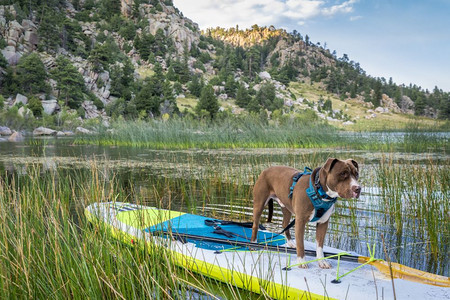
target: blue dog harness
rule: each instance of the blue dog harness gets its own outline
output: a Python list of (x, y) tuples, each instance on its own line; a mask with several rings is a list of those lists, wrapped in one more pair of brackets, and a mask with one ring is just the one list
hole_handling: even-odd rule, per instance
[(319, 169), (315, 174), (314, 185), (312, 179), (312, 169), (308, 167), (305, 167), (304, 171), (296, 174), (293, 178), (293, 182), (290, 188), (289, 198), (292, 198), (293, 191), (295, 186), (299, 180), (303, 175), (310, 175), (309, 186), (306, 190), (307, 195), (314, 207), (315, 212), (313, 217), (309, 222), (314, 222), (320, 219), (333, 205), (337, 201), (337, 197), (333, 198), (328, 195), (320, 184), (319, 175)]

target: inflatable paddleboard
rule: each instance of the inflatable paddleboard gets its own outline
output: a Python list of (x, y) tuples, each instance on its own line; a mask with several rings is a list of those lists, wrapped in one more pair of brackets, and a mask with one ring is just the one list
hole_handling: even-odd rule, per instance
[[(285, 247), (286, 241), (283, 236), (264, 230), (258, 230), (258, 245), (250, 244), (251, 229), (242, 224), (217, 220), (197, 215), (127, 203), (109, 202), (92, 204), (85, 209), (85, 215), (90, 222), (106, 226), (115, 237), (128, 244), (142, 246), (146, 243), (154, 247), (166, 247), (171, 253), (175, 264), (197, 273), (253, 292), (266, 294), (275, 299), (369, 299), (394, 299), (394, 292), (391, 278), (376, 263), (361, 265), (361, 256), (325, 246), (326, 257), (332, 255), (340, 260), (329, 260), (332, 264), (332, 269), (320, 269), (315, 261), (308, 264), (308, 270), (297, 267), (295, 249)], [(415, 272), (413, 281), (396, 278), (393, 280), (397, 299), (450, 299), (450, 281), (448, 277), (431, 274), (403, 266), (406, 273)], [(313, 243), (305, 242), (308, 261), (315, 260)]]

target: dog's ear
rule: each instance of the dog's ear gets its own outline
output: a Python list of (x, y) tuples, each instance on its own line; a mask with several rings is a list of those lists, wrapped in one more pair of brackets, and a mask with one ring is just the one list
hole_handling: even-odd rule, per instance
[(355, 160), (351, 159), (347, 160), (350, 161), (355, 167), (359, 172), (359, 167), (357, 162)]
[(322, 169), (328, 173), (330, 172), (333, 167), (339, 160), (336, 158), (328, 158), (326, 162), (322, 168)]

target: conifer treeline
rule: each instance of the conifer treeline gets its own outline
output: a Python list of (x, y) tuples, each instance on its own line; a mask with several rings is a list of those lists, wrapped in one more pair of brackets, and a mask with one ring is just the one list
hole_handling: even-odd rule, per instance
[[(437, 88), (427, 91), (416, 85), (397, 85), (390, 79), (370, 77), (356, 62), (350, 60), (347, 55), (337, 59), (335, 52), (331, 53), (319, 44), (312, 43), (308, 35), (303, 36), (297, 31), (290, 33), (270, 27), (261, 27), (254, 25), (251, 29), (241, 30), (237, 28), (225, 29), (219, 28), (207, 30), (200, 38), (199, 44), (186, 45), (184, 54), (177, 53), (173, 41), (160, 29), (153, 35), (145, 30), (148, 25), (148, 20), (141, 18), (138, 12), (139, 4), (149, 2), (142, 0), (134, 0), (132, 16), (127, 18), (121, 15), (121, 0), (72, 0), (76, 12), (74, 17), (67, 15), (65, 0), (0, 0), (0, 5), (14, 5), (16, 16), (5, 13), (7, 22), (15, 18), (19, 23), (24, 19), (32, 18), (37, 22), (39, 38), (38, 51), (57, 56), (55, 69), (46, 70), (36, 52), (23, 56), (16, 66), (10, 66), (0, 54), (0, 67), (5, 72), (1, 78), (1, 92), (5, 98), (20, 92), (30, 97), (38, 93), (50, 93), (48, 79), (55, 79), (58, 99), (71, 108), (78, 109), (84, 100), (91, 99), (100, 109), (104, 104), (87, 90), (80, 75), (69, 59), (59, 54), (61, 49), (74, 56), (88, 60), (94, 72), (108, 71), (111, 79), (111, 95), (118, 98), (117, 103), (111, 103), (106, 111), (111, 115), (122, 115), (127, 118), (136, 118), (143, 114), (157, 116), (164, 112), (179, 113), (175, 101), (175, 95), (186, 91), (201, 100), (196, 113), (207, 111), (209, 117), (214, 117), (218, 93), (223, 93), (236, 100), (236, 104), (250, 111), (258, 112), (262, 109), (274, 110), (282, 108), (283, 101), (276, 97), (274, 87), (270, 84), (262, 84), (257, 92), (252, 87), (262, 82), (258, 74), (262, 71), (268, 71), (273, 78), (286, 85), (291, 81), (308, 79), (325, 84), (327, 90), (338, 95), (343, 99), (360, 96), (366, 101), (379, 106), (382, 94), (386, 94), (401, 106), (402, 96), (407, 96), (414, 102), (416, 115), (429, 114), (430, 110), (439, 111), (438, 118), (450, 119), (450, 93)], [(154, 74), (143, 80), (137, 80), (133, 75), (135, 71), (130, 59), (124, 54), (135, 48), (143, 61), (154, 65)], [(300, 51), (283, 62), (274, 50), (281, 39), (287, 40), (287, 46), (301, 41), (316, 54), (310, 56), (307, 51)], [(82, 31), (80, 22), (96, 22), (99, 32), (95, 39), (88, 38)], [(191, 73), (188, 62), (191, 58), (194, 62), (193, 67), (206, 73), (206, 67), (212, 67), (217, 75), (208, 78), (208, 84), (205, 76)], [(231, 45), (221, 40), (236, 35), (249, 40), (244, 47)], [(154, 14), (163, 10), (162, 5), (172, 5), (171, 1), (151, 0)], [(118, 33), (126, 41), (120, 49), (111, 33)], [(224, 91), (210, 93), (213, 86), (223, 86)], [(6, 47), (6, 41), (0, 37), (0, 47)], [(333, 64), (324, 64), (323, 58), (331, 59)], [(206, 98), (211, 103), (205, 104)]]

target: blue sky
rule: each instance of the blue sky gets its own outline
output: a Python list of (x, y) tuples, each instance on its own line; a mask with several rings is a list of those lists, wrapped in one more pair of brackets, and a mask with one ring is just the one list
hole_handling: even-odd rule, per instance
[(326, 44), (331, 51), (336, 50), (338, 57), (345, 53), (350, 59), (360, 63), (361, 67), (371, 76), (391, 78), (398, 84), (415, 84), (431, 91), (436, 85), (445, 91), (450, 91), (450, 0), (298, 0), (174, 0), (174, 5), (180, 9), (184, 15), (200, 25), (201, 29), (218, 26), (227, 28), (239, 25), (240, 28), (248, 28), (254, 24), (265, 26), (273, 25), (278, 28), (283, 28), (290, 32), (295, 29), (305, 37), (306, 33), (314, 43)]

